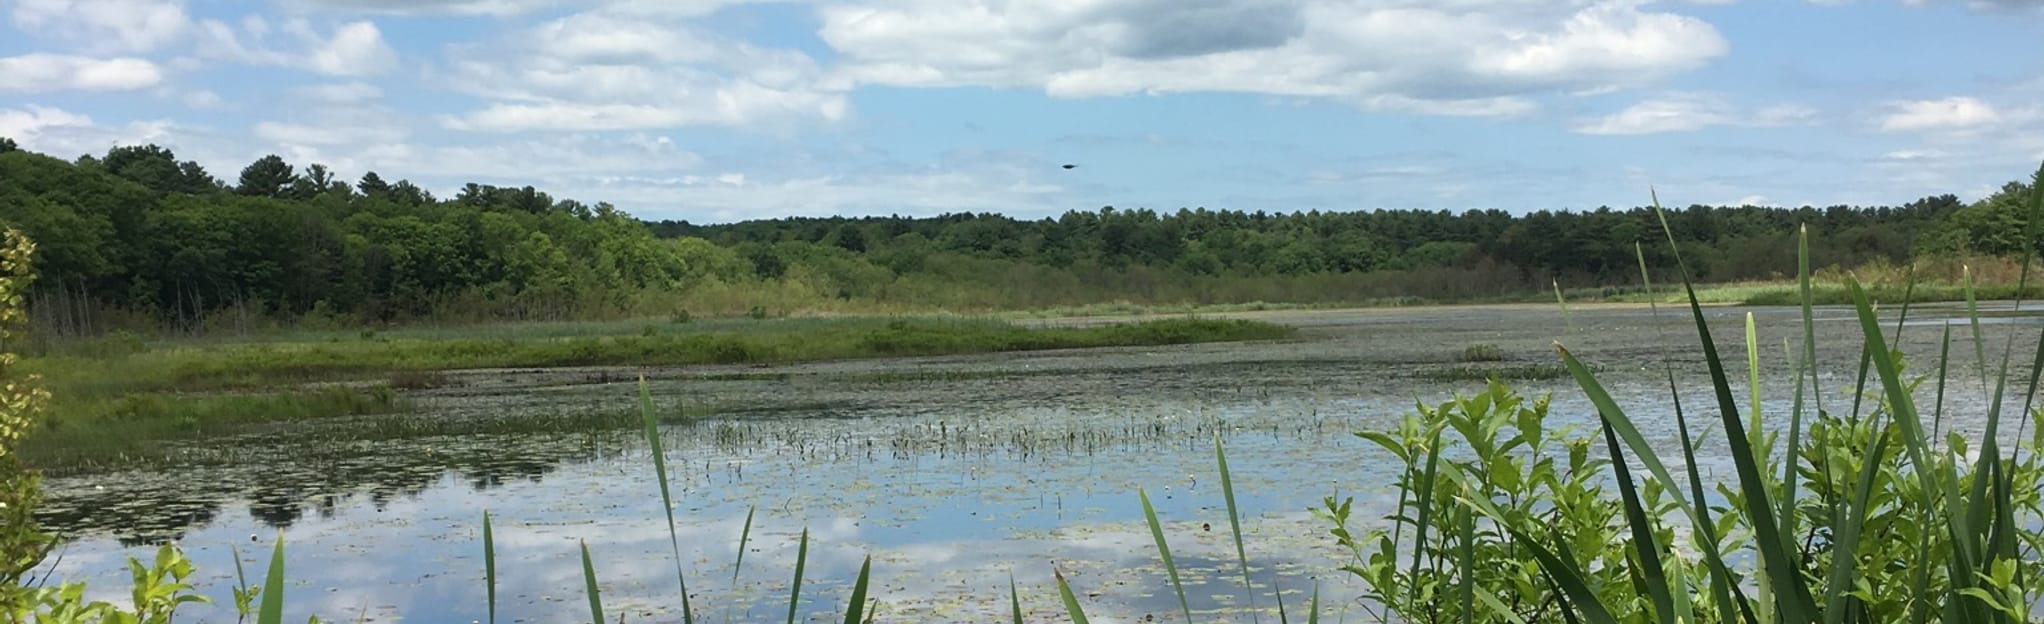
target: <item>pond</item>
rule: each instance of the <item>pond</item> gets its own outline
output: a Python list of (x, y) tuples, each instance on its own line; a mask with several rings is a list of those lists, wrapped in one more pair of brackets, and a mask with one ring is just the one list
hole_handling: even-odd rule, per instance
[[(1552, 365), (1556, 339), (1595, 366), (1650, 439), (1677, 454), (1662, 360), (1674, 363), (1692, 411), (1711, 403), (1688, 318), (1654, 317), (1644, 306), (1490, 307), (1260, 313), (1302, 329), (1298, 338), (1282, 342), (882, 360), (749, 368), (468, 371), (448, 387), (418, 394), (419, 411), (405, 416), (304, 422), (178, 447), (171, 461), (142, 469), (53, 476), (44, 521), (71, 538), (54, 565), (59, 577), (92, 581), (95, 596), (126, 603), (125, 556), (147, 557), (150, 544), (175, 539), (200, 567), (199, 588), (216, 602), (180, 611), (182, 621), (232, 622), (236, 554), (255, 582), (279, 534), (287, 547), (287, 620), (456, 622), (487, 619), (480, 515), (491, 513), (497, 554), (499, 621), (564, 622), (587, 618), (579, 546), (587, 544), (611, 619), (680, 621), (680, 592), (649, 446), (632, 419), (642, 373), (662, 426), (684, 573), (693, 607), (710, 621), (785, 619), (802, 531), (810, 538), (798, 608), (805, 622), (838, 619), (862, 561), (871, 556), (878, 621), (992, 621), (1007, 616), (1011, 577), (1030, 621), (1064, 619), (1052, 575), (1061, 571), (1098, 621), (1177, 619), (1177, 603), (1142, 515), (1138, 487), (1150, 494), (1201, 621), (1274, 621), (1278, 593), (1295, 616), (1317, 590), (1326, 616), (1363, 617), (1362, 585), (1337, 568), (1348, 560), (1311, 511), (1327, 497), (1355, 497), (1357, 522), (1375, 522), (1391, 505), (1397, 464), (1351, 432), (1387, 428), (1420, 403), (1481, 390), (1481, 380), (1451, 380), (1466, 345), (1496, 344), (1510, 365)], [(1781, 344), (1802, 331), (1792, 308), (1715, 308), (1708, 311), (1726, 357), (1743, 362), (1742, 315), (1756, 314), (1769, 412), (1785, 413), (1793, 390)], [(1859, 343), (1849, 310), (1825, 309), (1819, 324), (1827, 401), (1850, 389)], [(1572, 382), (1553, 377), (1514, 382), (1524, 395), (1553, 394), (1556, 424), (1595, 422)], [(1215, 440), (1226, 446), (1253, 588), (1245, 591), (1215, 460)], [(2027, 310), (1987, 326), (1991, 345), (2013, 331), (2034, 346)], [(1934, 358), (1939, 331), (1909, 325), (1908, 352)], [(1946, 399), (1956, 413), (1979, 414), (1982, 394), (1961, 388)], [(1912, 320), (1952, 318), (1955, 307), (1913, 309)], [(1725, 475), (1720, 457), (1708, 457), (1703, 468)]]

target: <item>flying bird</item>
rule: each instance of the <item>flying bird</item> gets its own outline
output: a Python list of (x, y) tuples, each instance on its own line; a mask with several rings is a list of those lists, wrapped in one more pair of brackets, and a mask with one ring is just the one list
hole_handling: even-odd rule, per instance
[(1070, 170), (1075, 168), (1078, 166), (1075, 164), (1066, 164), (1062, 165), (1062, 169)]

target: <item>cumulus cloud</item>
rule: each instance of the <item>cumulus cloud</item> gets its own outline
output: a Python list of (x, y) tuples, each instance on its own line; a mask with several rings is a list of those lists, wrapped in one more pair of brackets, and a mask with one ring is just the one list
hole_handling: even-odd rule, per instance
[(456, 88), (492, 101), (482, 109), (446, 118), (445, 125), (453, 129), (488, 131), (551, 130), (613, 130), (695, 125), (755, 125), (810, 119), (829, 121), (844, 117), (847, 107), (845, 90), (828, 84), (822, 67), (805, 53), (729, 40), (690, 26), (602, 12), (588, 12), (546, 22), (498, 42), (457, 48), (449, 65), (450, 83)]
[(145, 59), (128, 57), (102, 59), (68, 55), (38, 53), (0, 58), (0, 92), (38, 92), (72, 90), (95, 91), (115, 91), (140, 89), (158, 84), (163, 78), (161, 70), (153, 63)]
[(192, 24), (180, 2), (172, 0), (15, 0), (10, 16), (23, 32), (62, 38), (90, 50), (114, 52), (140, 52), (152, 50), (179, 40)]
[(31, 142), (46, 129), (58, 127), (89, 127), (93, 125), (92, 120), (87, 116), (49, 107), (29, 105), (24, 109), (0, 109), (0, 136)]
[(323, 38), (302, 22), (293, 22), (286, 28), (309, 44), (309, 52), (304, 61), (306, 66), (321, 73), (340, 76), (355, 76), (379, 74), (395, 65), (397, 54), (383, 40), (379, 29), (374, 23), (366, 21), (354, 21), (337, 26), (330, 36)]
[(1694, 131), (1716, 126), (1772, 127), (1805, 123), (1815, 117), (1815, 109), (1795, 104), (1784, 104), (1749, 110), (1742, 109), (1720, 94), (1708, 93), (1677, 93), (1642, 101), (1617, 112), (1579, 124), (1573, 129), (1578, 133), (1598, 135), (1638, 135)]
[(1888, 106), (1890, 112), (1879, 121), (1880, 129), (1887, 132), (1941, 131), (1975, 129), (1996, 124), (2002, 120), (2002, 114), (1992, 105), (1974, 97), (1956, 96), (1941, 99), (1891, 102)]
[(195, 26), (194, 59), (209, 61), (304, 69), (331, 76), (366, 76), (384, 73), (396, 66), (398, 55), (383, 39), (380, 28), (371, 21), (355, 21), (337, 24), (324, 34), (306, 19), (292, 19), (276, 27), (257, 15), (240, 20), (239, 28), (224, 21), (211, 19), (201, 20)]
[(1370, 100), (1463, 102), (1443, 110), (1519, 109), (1514, 98), (1545, 92), (1607, 89), (1642, 84), (1702, 65), (1726, 53), (1729, 43), (1709, 24), (1693, 17), (1644, 9), (1636, 2), (1534, 3), (1499, 0), (1429, 3), (1394, 0), (1199, 0), (1190, 7), (1153, 0), (1058, 1), (1054, 0), (904, 0), (895, 2), (856, 1), (820, 7), (821, 37), (846, 61), (838, 76), (850, 83), (907, 86), (981, 86), (1040, 89), (1054, 96), (1074, 97), (1200, 91), (1345, 98), (1362, 104)]

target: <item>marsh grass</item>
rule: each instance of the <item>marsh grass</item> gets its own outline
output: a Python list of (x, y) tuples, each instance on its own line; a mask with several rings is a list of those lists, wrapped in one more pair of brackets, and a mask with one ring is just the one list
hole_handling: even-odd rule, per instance
[[(22, 366), (43, 375), (54, 394), (65, 397), (33, 433), (30, 448), (37, 461), (59, 464), (83, 457), (137, 453), (158, 442), (230, 433), (241, 427), (279, 421), (410, 412), (414, 404), (402, 392), (447, 386), (452, 379), (442, 371), (460, 369), (768, 363), (819, 360), (1278, 339), (1292, 335), (1291, 328), (1256, 321), (1176, 318), (1087, 327), (1031, 328), (991, 319), (941, 318), (807, 319), (693, 323), (686, 331), (520, 338), (433, 338), (431, 333), (330, 342), (260, 342), (150, 348), (107, 356), (56, 355), (26, 360)], [(568, 327), (540, 327), (533, 336), (564, 332)]]
[[(46, 377), (53, 391), (73, 398), (155, 391), (200, 391), (230, 389), (269, 389), (317, 381), (348, 380), (415, 372), (469, 369), (765, 363), (915, 355), (938, 355), (1071, 348), (1166, 345), (1183, 343), (1276, 339), (1291, 336), (1290, 328), (1258, 321), (1176, 318), (1089, 327), (1026, 327), (992, 319), (870, 318), (862, 319), (810, 319), (758, 322), (742, 330), (644, 334), (630, 330), (618, 334), (527, 338), (409, 338), (324, 342), (261, 342), (163, 348), (116, 358), (58, 355), (26, 360), (24, 366)], [(701, 322), (689, 328), (712, 326)]]
[(1494, 344), (1486, 343), (1475, 343), (1464, 348), (1459, 357), (1459, 361), (1467, 363), (1484, 362), (1498, 362), (1506, 360), (1504, 350)]
[(369, 416), (410, 412), (412, 400), (386, 388), (332, 386), (270, 394), (222, 393), (189, 395), (165, 392), (149, 392), (111, 398), (84, 398), (64, 400), (35, 429), (21, 455), (40, 467), (60, 467), (82, 459), (136, 454), (162, 441), (202, 438), (236, 432), (268, 423), (338, 416)]
[[(2044, 436), (2023, 441), (2022, 429), (2043, 416), (2030, 410), (2044, 363), (2044, 336), (2039, 336), (2013, 449), (2002, 450), (2003, 414), (2017, 332), (2011, 332), (1998, 369), (1990, 368), (1970, 270), (1961, 276), (1982, 392), (1990, 397), (1978, 438), (1926, 433), (1916, 394), (1922, 383), (1936, 384), (1931, 432), (1943, 422), (1951, 329), (1934, 373), (1907, 367), (1879, 323), (1869, 290), (1850, 275), (1843, 281), (1864, 342), (1851, 411), (1823, 409), (1813, 326), (1818, 294), (1812, 284), (1806, 231), (1799, 236), (1797, 293), (1803, 317), (1801, 356), (1791, 356), (1796, 398), (1782, 439), (1778, 415), (1762, 419), (1757, 388), (1762, 379), (1751, 317), (1745, 326), (1751, 404), (1742, 408), (1678, 248), (1675, 255), (1687, 305), (1709, 374), (1719, 431), (1737, 473), (1709, 499), (1673, 366), (1665, 366), (1686, 479), (1678, 478), (1588, 367), (1557, 342), (1559, 357), (1599, 415), (1595, 436), (1546, 429), (1544, 397), (1529, 409), (1502, 384), (1407, 418), (1397, 431), (1361, 433), (1405, 462), (1392, 528), (1357, 536), (1347, 532), (1348, 502), (1325, 501), (1336, 539), (1356, 554), (1348, 570), (1366, 582), (1375, 600), (1400, 622), (1709, 622), (1823, 624), (1910, 622), (2018, 623), (2036, 614), (2044, 506), (2038, 503), (2044, 468), (2037, 455)], [(2044, 188), (2032, 200), (2028, 240), (2037, 240), (2044, 213)], [(1896, 341), (1918, 290), (1905, 284)], [(2029, 262), (2026, 258), (2014, 292), (2027, 292)], [(1610, 460), (1589, 460), (1590, 447), (1601, 446)], [(1568, 462), (1545, 448), (1559, 438)]]
[(1510, 381), (1540, 381), (1566, 378), (1569, 374), (1565, 367), (1556, 364), (1527, 362), (1527, 363), (1482, 365), (1478, 364), (1444, 365), (1425, 368), (1416, 373), (1416, 377), (1429, 381), (1442, 382), (1482, 382), (1494, 379)]

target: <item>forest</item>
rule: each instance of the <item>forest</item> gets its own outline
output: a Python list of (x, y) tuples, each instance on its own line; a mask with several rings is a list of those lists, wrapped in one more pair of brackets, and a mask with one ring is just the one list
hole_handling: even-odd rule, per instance
[[(1286, 212), (1282, 206), (1216, 209), (1088, 208), (1036, 220), (962, 212), (931, 217), (805, 217), (713, 224), (643, 220), (609, 205), (554, 197), (539, 189), (468, 183), (451, 197), (439, 197), (411, 181), (368, 171), (351, 181), (319, 163), (295, 165), (274, 154), (255, 160), (228, 181), (158, 145), (124, 146), (70, 160), (34, 153), (0, 137), (0, 223), (19, 228), (39, 243), (39, 279), (29, 299), (41, 335), (89, 335), (113, 330), (207, 332), (285, 325), (355, 326), (411, 322), (454, 322), (787, 314), (816, 311), (980, 311), (1038, 309), (1121, 301), (1139, 304), (1326, 303), (1495, 300), (1565, 288), (1621, 287), (1638, 282), (1637, 242), (1656, 271), (1674, 271), (1660, 221), (1649, 206), (1556, 212), (1521, 206), (1445, 211)], [(1796, 229), (1807, 225), (1816, 266), (1898, 265), (1929, 256), (2018, 255), (2025, 221), (2019, 205), (2033, 181), (2010, 181), (1998, 193), (1968, 205), (1949, 193), (1887, 206), (1769, 207), (1669, 206), (1666, 221), (1695, 278), (1708, 283), (1777, 279), (1794, 270)]]

